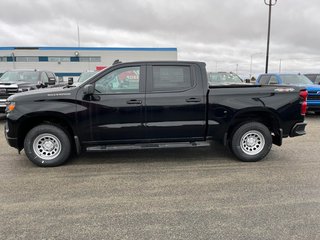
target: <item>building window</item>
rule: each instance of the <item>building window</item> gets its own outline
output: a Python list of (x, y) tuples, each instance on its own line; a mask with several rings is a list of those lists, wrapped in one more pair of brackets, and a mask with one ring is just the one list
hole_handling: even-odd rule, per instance
[(101, 62), (101, 57), (93, 56), (85, 56), (77, 57), (71, 56), (73, 57), (61, 56), (14, 56), (16, 57), (10, 56), (1, 56), (0, 58), (0, 62), (14, 62), (12, 61), (19, 62)]
[(70, 62), (70, 57), (59, 57), (51, 56), (53, 57), (48, 57), (48, 61), (51, 62)]
[(48, 57), (43, 56), (39, 56), (39, 62), (48, 62)]
[(70, 61), (73, 62), (79, 62), (79, 57), (70, 57)]
[(32, 56), (17, 56), (16, 59), (17, 62), (38, 62), (38, 57)]
[(82, 62), (101, 62), (101, 57), (79, 57), (79, 61)]

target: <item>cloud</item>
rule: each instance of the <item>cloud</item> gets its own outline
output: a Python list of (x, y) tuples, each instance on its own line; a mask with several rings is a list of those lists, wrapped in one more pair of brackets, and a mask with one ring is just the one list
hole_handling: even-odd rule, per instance
[[(206, 61), (209, 69), (216, 70), (237, 71), (244, 76), (249, 74), (251, 56), (253, 55), (253, 68), (255, 73), (262, 72), (264, 67), (266, 44), (268, 9), (262, 0), (229, 0), (225, 1), (209, 0), (179, 0), (175, 1), (163, 0), (158, 1), (150, 0), (119, 0), (115, 1), (107, 0), (49, 0), (1, 0), (0, 7), (1, 11), (0, 20), (0, 46), (75, 46), (77, 42), (77, 23), (80, 27), (81, 46), (116, 46), (177, 47), (179, 59)], [(276, 6), (272, 8), (272, 26), (270, 52), (270, 71), (279, 71), (280, 58), (287, 71), (320, 71), (318, 66), (319, 60), (320, 19), (317, 15), (320, 9), (320, 2), (316, 0), (301, 1), (297, 0), (279, 0)]]

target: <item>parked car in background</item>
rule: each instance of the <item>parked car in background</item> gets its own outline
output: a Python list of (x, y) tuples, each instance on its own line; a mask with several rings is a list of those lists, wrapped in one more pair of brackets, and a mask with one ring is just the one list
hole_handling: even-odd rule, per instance
[(230, 73), (226, 72), (207, 72), (208, 80), (209, 85), (221, 85), (238, 84), (244, 84), (243, 80), (236, 74), (231, 72)]
[(88, 71), (81, 73), (81, 75), (79, 77), (78, 82), (83, 82), (90, 78), (91, 77), (98, 72), (92, 71)]
[(4, 112), (6, 107), (5, 103), (7, 98), (12, 95), (18, 93), (36, 89), (40, 88), (44, 88), (50, 86), (55, 85), (56, 81), (56, 77), (54, 73), (49, 71), (29, 70), (14, 70), (12, 71), (8, 71), (3, 74), (0, 78), (0, 112)]
[(311, 80), (314, 84), (318, 84), (319, 86), (320, 82), (320, 74), (304, 74), (305, 76)]
[(320, 85), (315, 85), (310, 79), (303, 75), (299, 74), (261, 74), (257, 79), (256, 84), (263, 85), (278, 85), (276, 84), (284, 85), (288, 85), (301, 86), (305, 87), (308, 92), (307, 104), (308, 106), (308, 111), (312, 111), (316, 113), (316, 114), (320, 114)]

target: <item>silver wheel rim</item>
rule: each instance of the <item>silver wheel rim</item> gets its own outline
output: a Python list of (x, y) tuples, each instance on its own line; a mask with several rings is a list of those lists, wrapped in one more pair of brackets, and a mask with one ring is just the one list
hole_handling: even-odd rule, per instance
[(240, 146), (242, 151), (249, 155), (255, 155), (261, 152), (263, 149), (265, 145), (265, 139), (261, 132), (254, 130), (253, 130), (246, 132), (242, 137), (240, 142)]
[(40, 158), (44, 160), (52, 160), (58, 156), (60, 154), (61, 150), (61, 143), (59, 139), (54, 135), (48, 133), (44, 133), (36, 137), (36, 138), (33, 143), (33, 149), (36, 155)]

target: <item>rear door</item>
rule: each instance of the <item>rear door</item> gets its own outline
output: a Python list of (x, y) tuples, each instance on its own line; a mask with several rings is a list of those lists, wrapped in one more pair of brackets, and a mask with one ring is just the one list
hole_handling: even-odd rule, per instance
[(202, 91), (208, 87), (202, 85), (200, 69), (197, 65), (181, 63), (172, 64), (158, 63), (148, 64), (147, 71), (147, 86), (145, 118), (146, 124), (146, 138), (152, 141), (182, 141), (203, 140), (205, 135), (206, 103), (205, 93)]

